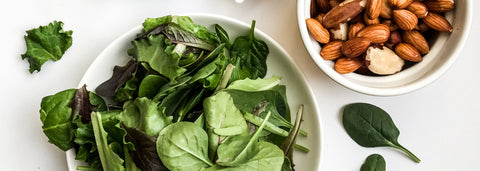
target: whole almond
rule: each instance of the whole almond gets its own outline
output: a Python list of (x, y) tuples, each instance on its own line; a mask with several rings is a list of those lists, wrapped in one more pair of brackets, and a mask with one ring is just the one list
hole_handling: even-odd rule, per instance
[(444, 17), (440, 15), (435, 13), (429, 12), (427, 16), (423, 19), (423, 21), (426, 25), (435, 30), (440, 31), (452, 32), (452, 26)]
[(383, 24), (375, 24), (373, 25), (367, 26), (361, 30), (357, 33), (356, 37), (366, 38), (374, 43), (383, 43), (387, 41), (390, 36), (390, 30), (388, 26)]
[(382, 5), (380, 15), (381, 17), (387, 19), (391, 19), (393, 16), (393, 10), (389, 1), (390, 0), (382, 0)]
[(359, 68), (363, 65), (363, 61), (362, 58), (340, 58), (335, 61), (334, 68), (337, 72), (341, 74), (345, 74), (353, 72)]
[(342, 4), (341, 4), (333, 8), (327, 13), (326, 14), (323, 19), (323, 25), (327, 28), (333, 28), (337, 26), (341, 23), (344, 23), (350, 20), (354, 17), (358, 15), (364, 8), (366, 3), (362, 0), (355, 0), (350, 2)]
[(400, 9), (401, 9), (405, 8), (413, 2), (413, 0), (389, 0), (389, 1), (391, 5)]
[(346, 41), (343, 45), (341, 49), (342, 50), (342, 54), (346, 56), (344, 57), (352, 58), (357, 57), (364, 53), (368, 48), (372, 42), (372, 41), (366, 38), (360, 37), (356, 37), (356, 38)]
[(360, 22), (356, 22), (358, 23), (355, 23), (349, 26), (348, 37), (349, 40), (355, 38), (358, 32), (364, 28), (366, 26), (362, 23)]
[(422, 33), (430, 29), (431, 28), (422, 21), (419, 21), (419, 22), (416, 28), (415, 29)]
[(318, 20), (311, 18), (307, 18), (306, 20), (306, 24), (308, 29), (310, 33), (313, 37), (316, 40), (321, 43), (328, 43), (330, 40), (330, 36), (328, 30), (322, 26), (322, 25)]
[(393, 13), (393, 19), (396, 24), (400, 29), (405, 30), (413, 30), (418, 23), (418, 19), (415, 14), (407, 10), (402, 9), (400, 10), (394, 10)]
[(406, 60), (414, 62), (418, 62), (422, 61), (422, 57), (420, 54), (413, 46), (406, 43), (399, 43), (395, 48), (395, 53), (403, 59)]
[(320, 55), (321, 55), (323, 59), (328, 60), (334, 60), (342, 56), (342, 53), (341, 48), (343, 44), (343, 41), (333, 41), (328, 43), (323, 46), (321, 52), (320, 50)]
[(364, 12), (363, 18), (365, 25), (369, 25), (378, 24), (380, 23), (380, 19), (378, 17), (373, 19), (368, 18), (367, 14), (365, 13)]
[(390, 31), (394, 31), (398, 29), (398, 26), (391, 20), (385, 20), (380, 23), (386, 25), (389, 27)]
[(449, 11), (453, 9), (454, 7), (454, 1), (452, 0), (426, 0), (428, 1), (424, 1), (425, 5), (427, 6), (430, 11), (438, 13), (444, 13)]
[(382, 10), (382, 0), (367, 0), (366, 9), (366, 13), (368, 18), (371, 19), (375, 19), (379, 17), (380, 13)]
[(407, 8), (410, 12), (414, 13), (418, 18), (424, 18), (426, 17), (428, 13), (428, 9), (426, 5), (418, 1), (415, 1), (411, 3)]
[(403, 32), (402, 36), (402, 40), (407, 43), (411, 45), (416, 49), (417, 49), (420, 54), (425, 54), (429, 52), (429, 47), (428, 43), (421, 33), (417, 31), (413, 30), (411, 31), (407, 31)]
[(318, 8), (321, 12), (325, 13), (329, 11), (331, 8), (330, 3), (329, 5), (329, 0), (315, 0)]
[(320, 13), (314, 18), (317, 20), (322, 24), (323, 22), (323, 18), (325, 14), (326, 13)]

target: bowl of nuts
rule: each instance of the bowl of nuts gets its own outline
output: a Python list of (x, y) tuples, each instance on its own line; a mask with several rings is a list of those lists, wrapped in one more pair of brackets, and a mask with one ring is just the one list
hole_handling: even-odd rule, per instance
[(460, 54), (469, 34), (472, 21), (472, 0), (318, 0), (298, 0), (298, 23), (302, 39), (308, 52), (316, 64), (330, 77), (338, 83), (348, 88), (361, 93), (378, 96), (389, 96), (405, 94), (424, 87), (438, 78), (451, 66)]

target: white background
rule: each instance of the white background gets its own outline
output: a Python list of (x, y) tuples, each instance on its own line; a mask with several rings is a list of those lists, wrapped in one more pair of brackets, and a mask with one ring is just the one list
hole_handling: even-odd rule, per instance
[[(140, 24), (146, 17), (157, 17), (169, 14), (199, 12), (219, 14), (239, 19), (249, 24), (253, 19), (257, 20), (257, 28), (265, 32), (282, 45), (305, 74), (319, 104), (323, 130), (323, 154), (321, 161), (309, 161), (321, 163), (321, 170), (350, 171), (358, 170), (366, 157), (374, 152), (384, 156), (387, 164), (387, 170), (458, 170), (467, 171), (480, 170), (480, 83), (479, 71), (480, 59), (478, 50), (480, 42), (480, 11), (475, 10), (470, 37), (459, 58), (449, 70), (436, 81), (424, 88), (406, 95), (390, 97), (377, 97), (360, 94), (345, 88), (328, 78), (312, 61), (306, 51), (298, 31), (295, 0), (247, 0), (242, 4), (237, 4), (232, 0), (18, 0), (5, 2), (0, 5), (0, 93), (0, 170), (31, 170), (60, 171), (67, 170), (65, 153), (48, 142), (42, 131), (38, 112), (41, 98), (68, 88), (75, 88), (89, 65), (106, 46), (123, 33)], [(400, 132), (399, 142), (418, 156), (423, 161), (417, 165), (399, 151), (386, 148), (365, 148), (358, 145), (345, 133), (340, 121), (340, 111), (343, 106), (353, 102), (366, 102), (375, 104), (390, 113)], [(21, 60), (21, 55), (26, 51), (24, 36), (26, 30), (46, 24), (54, 20), (64, 21), (64, 30), (73, 30), (73, 44), (59, 62), (47, 62), (39, 73), (29, 74), (28, 69), (28, 62)], [(479, 9), (480, 4), (475, 2), (473, 9)]]

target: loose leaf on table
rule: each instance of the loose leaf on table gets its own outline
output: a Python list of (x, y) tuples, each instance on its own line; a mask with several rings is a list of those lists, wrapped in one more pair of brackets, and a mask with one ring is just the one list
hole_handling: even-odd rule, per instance
[(63, 31), (63, 22), (59, 21), (54, 21), (45, 26), (40, 26), (36, 28), (26, 31), (28, 35), (24, 36), (26, 42), (27, 50), (23, 55), (22, 53), (22, 59), (26, 58), (30, 64), (29, 72), (32, 73), (36, 70), (40, 71), (42, 66), (46, 61), (51, 60), (55, 61), (59, 60), (63, 56), (65, 52), (72, 44), (72, 31)]
[(397, 140), (400, 133), (398, 129), (395, 125), (389, 114), (382, 109), (376, 106), (370, 104), (364, 103), (354, 103), (346, 106), (343, 111), (343, 125), (346, 131), (351, 138), (360, 145), (366, 147), (370, 147), (389, 146), (403, 151), (409, 155), (411, 159), (418, 163), (421, 160), (408, 150), (399, 144)]
[(385, 171), (386, 169), (386, 164), (384, 159), (381, 155), (377, 154), (373, 154), (369, 156), (368, 156), (365, 161), (362, 165), (360, 171)]
[(261, 79), (265, 76), (267, 71), (267, 67), (266, 60), (269, 53), (268, 46), (264, 41), (256, 39), (254, 35), (255, 23), (253, 19), (250, 32), (247, 36), (241, 36), (237, 37), (231, 47), (231, 54), (230, 52), (231, 59), (230, 63), (235, 64), (235, 69), (234, 69), (231, 77), (230, 82), (237, 80), (241, 80), (247, 78), (255, 79), (260, 77)]
[(171, 170), (200, 170), (201, 168), (210, 167), (214, 165), (208, 157), (208, 137), (205, 131), (200, 127), (194, 123), (190, 122), (177, 122), (166, 127), (161, 131), (158, 137), (156, 144), (158, 155), (166, 167)]
[(129, 155), (134, 162), (137, 167), (143, 170), (157, 170), (164, 171), (168, 170), (163, 164), (158, 156), (156, 148), (156, 139), (153, 137), (148, 135), (144, 132), (135, 128), (124, 127), (127, 132), (126, 140), (133, 143), (135, 146), (135, 150), (129, 152)]
[(123, 166), (124, 161), (119, 155), (114, 152), (112, 146), (108, 143), (107, 132), (105, 131), (103, 126), (101, 114), (100, 114), (96, 112), (92, 112), (91, 116), (93, 129), (97, 146), (97, 148), (100, 158), (102, 164), (103, 170), (108, 171), (122, 171), (126, 169)]
[(99, 85), (95, 90), (99, 95), (107, 97), (111, 97), (115, 95), (116, 90), (126, 83), (127, 81), (131, 79), (133, 73), (137, 65), (137, 61), (131, 60), (124, 66), (116, 66), (114, 67), (112, 76), (106, 81)]
[(119, 118), (125, 126), (138, 129), (144, 131), (150, 136), (157, 137), (158, 133), (165, 127), (171, 123), (171, 117), (166, 117), (158, 108), (158, 103), (154, 102), (148, 98), (142, 97), (143, 98), (138, 98), (132, 101), (128, 101), (124, 104), (124, 108), (122, 112), (119, 117)]

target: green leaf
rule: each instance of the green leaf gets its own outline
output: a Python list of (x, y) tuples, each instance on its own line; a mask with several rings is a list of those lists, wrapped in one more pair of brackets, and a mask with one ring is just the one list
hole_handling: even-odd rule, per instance
[(343, 125), (346, 131), (352, 139), (360, 145), (366, 147), (370, 147), (389, 146), (403, 151), (409, 155), (411, 159), (418, 163), (420, 160), (415, 155), (405, 148), (399, 144), (397, 140), (400, 133), (390, 116), (382, 109), (376, 106), (370, 104), (364, 103), (354, 103), (346, 106), (343, 111)]
[(280, 84), (281, 78), (280, 76), (273, 76), (270, 78), (264, 79), (258, 78), (253, 80), (248, 78), (242, 80), (238, 80), (231, 83), (227, 88), (228, 89), (236, 90), (249, 91), (261, 91), (273, 89), (276, 86)]
[(373, 154), (369, 156), (368, 156), (365, 161), (362, 165), (360, 171), (385, 171), (386, 169), (386, 164), (384, 159), (381, 155), (377, 154)]
[(60, 59), (68, 48), (72, 45), (72, 36), (73, 31), (64, 31), (62, 27), (63, 27), (63, 22), (59, 21), (54, 21), (45, 26), (40, 26), (36, 28), (26, 31), (28, 35), (24, 36), (26, 42), (27, 50), (24, 54), (21, 55), (23, 59), (27, 58), (27, 59), (30, 64), (30, 68), (28, 72), (33, 73), (35, 70), (40, 71), (42, 66), (46, 61), (51, 60), (56, 61)]
[(250, 32), (247, 36), (240, 36), (236, 38), (231, 48), (231, 63), (235, 65), (235, 68), (233, 72), (231, 77), (230, 82), (237, 80), (241, 80), (247, 78), (255, 79), (260, 77), (261, 79), (265, 76), (267, 71), (267, 67), (266, 60), (269, 53), (268, 46), (264, 41), (256, 39), (254, 35), (255, 23), (253, 19)]
[(207, 98), (203, 101), (206, 129), (207, 133), (209, 142), (209, 154), (211, 159), (213, 159), (218, 147), (228, 136), (237, 135), (241, 134), (248, 135), (248, 130), (247, 125), (242, 113), (235, 106), (232, 97), (228, 93), (224, 92), (220, 92), (215, 95)]
[(138, 89), (138, 97), (146, 97), (150, 99), (154, 99), (153, 98), (159, 91), (162, 86), (168, 83), (168, 80), (163, 77), (156, 75), (147, 75), (142, 81)]
[(122, 171), (126, 169), (123, 166), (124, 160), (113, 151), (112, 147), (108, 144), (107, 139), (108, 134), (107, 133), (104, 129), (102, 122), (102, 119), (100, 114), (96, 112), (92, 112), (91, 116), (93, 129), (97, 146), (98, 151), (101, 161), (103, 169), (103, 170), (108, 171)]
[(119, 117), (119, 121), (120, 119), (124, 125), (141, 130), (145, 132), (150, 136), (157, 137), (158, 133), (165, 127), (171, 123), (171, 118), (166, 117), (162, 112), (158, 110), (158, 103), (154, 102), (147, 98), (143, 97), (142, 98), (138, 98), (132, 101), (128, 101), (124, 104), (124, 108), (122, 112)]
[(127, 132), (126, 140), (133, 143), (135, 146), (135, 150), (130, 152), (129, 154), (126, 154), (126, 158), (131, 156), (131, 160), (134, 161), (135, 165), (142, 170), (168, 170), (163, 164), (158, 156), (156, 148), (156, 139), (153, 137), (148, 135), (144, 132), (140, 130), (133, 128), (124, 127)]
[(171, 42), (162, 35), (156, 36), (150, 36), (146, 38), (133, 41), (132, 43), (136, 52), (136, 56), (138, 61), (148, 63), (151, 68), (171, 80), (175, 80), (175, 78), (183, 74), (187, 70), (179, 66), (179, 61), (181, 56), (175, 53), (170, 53), (174, 46)]
[(206, 133), (202, 128), (191, 122), (178, 122), (168, 126), (160, 132), (156, 145), (158, 154), (161, 160), (169, 170), (199, 170), (202, 168), (212, 166), (214, 165), (208, 157), (208, 137)]
[[(300, 129), (301, 123), (303, 120), (303, 114), (304, 106), (302, 105), (300, 105), (298, 110), (295, 122), (294, 128), (292, 128), (288, 136), (280, 146), (285, 155), (289, 160), (289, 162), (293, 162), (293, 149), (295, 145), (297, 136), (298, 134)], [(292, 169), (294, 167), (293, 163), (290, 164), (293, 164), (291, 165)]]
[(225, 43), (226, 48), (229, 49), (230, 49), (231, 45), (228, 33), (225, 29), (218, 24), (215, 24), (214, 27), (215, 27), (215, 31), (217, 35), (222, 43)]
[(224, 53), (220, 53), (212, 62), (204, 66), (194, 73), (190, 82), (191, 83), (197, 81), (201, 82), (205, 88), (211, 90), (215, 89), (220, 82), (221, 79), (224, 71), (228, 63), (228, 61)]

